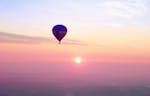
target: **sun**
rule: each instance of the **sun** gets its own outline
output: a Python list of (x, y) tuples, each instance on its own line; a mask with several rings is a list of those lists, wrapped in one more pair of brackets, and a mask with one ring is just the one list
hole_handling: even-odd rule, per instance
[(74, 62), (78, 64), (82, 63), (83, 59), (80, 57), (75, 57), (74, 60)]

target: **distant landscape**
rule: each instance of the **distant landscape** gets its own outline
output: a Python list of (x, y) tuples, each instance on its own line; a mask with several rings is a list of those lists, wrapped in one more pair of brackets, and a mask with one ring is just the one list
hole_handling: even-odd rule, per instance
[(0, 96), (150, 96), (150, 87), (138, 86), (131, 87), (123, 86), (122, 87), (116, 86), (98, 86), (93, 87), (89, 86), (77, 87), (58, 87), (54, 86), (56, 87), (35, 87), (31, 88), (27, 87), (23, 88), (24, 87), (0, 87)]

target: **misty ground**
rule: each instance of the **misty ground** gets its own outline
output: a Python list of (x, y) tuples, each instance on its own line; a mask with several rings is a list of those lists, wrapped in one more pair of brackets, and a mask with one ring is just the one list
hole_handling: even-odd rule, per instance
[(150, 87), (142, 86), (125, 86), (119, 87), (121, 86), (96, 86), (92, 87), (88, 86), (76, 87), (60, 87), (56, 86), (46, 87), (17, 87), (13, 86), (9, 87), (4, 86), (2, 87), (1, 85), (0, 90), (0, 96), (150, 96)]

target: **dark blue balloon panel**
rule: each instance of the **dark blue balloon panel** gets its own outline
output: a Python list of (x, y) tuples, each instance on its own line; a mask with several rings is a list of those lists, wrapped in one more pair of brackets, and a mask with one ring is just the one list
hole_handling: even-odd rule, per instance
[(67, 32), (67, 28), (63, 25), (55, 25), (52, 30), (53, 34), (59, 42), (63, 39)]

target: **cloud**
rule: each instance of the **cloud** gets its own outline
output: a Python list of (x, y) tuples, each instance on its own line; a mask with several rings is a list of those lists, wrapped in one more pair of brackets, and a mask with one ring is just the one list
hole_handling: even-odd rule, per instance
[(149, 7), (148, 6), (149, 0), (109, 0), (109, 1), (107, 0), (106, 1), (100, 2), (96, 4), (97, 6), (103, 8), (105, 10), (105, 14), (112, 16), (114, 16), (124, 18), (128, 18), (128, 19), (137, 17), (142, 16), (148, 15), (147, 14), (149, 10)]
[(114, 22), (102, 22), (97, 24), (99, 24), (99, 25), (112, 27), (119, 27), (123, 26), (123, 24)]
[[(0, 43), (18, 43), (29, 44), (33, 44), (44, 43), (49, 42), (53, 43), (56, 42), (53, 38), (39, 37), (29, 36), (17, 34), (12, 33), (0, 32)], [(67, 39), (65, 40), (63, 40), (63, 44), (68, 44), (71, 45), (69, 44), (74, 45), (87, 45), (85, 42), (77, 40)]]

